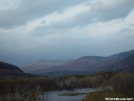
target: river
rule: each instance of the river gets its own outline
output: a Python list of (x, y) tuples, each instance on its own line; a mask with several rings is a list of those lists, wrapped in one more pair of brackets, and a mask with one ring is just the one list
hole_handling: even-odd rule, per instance
[[(88, 93), (98, 91), (103, 89), (99, 87), (100, 88), (86, 88), (78, 89), (68, 90), (54, 91), (48, 91), (45, 93), (45, 97), (46, 95), (48, 97), (48, 101), (82, 101), (82, 100), (86, 95)], [(82, 93), (74, 96), (60, 96), (60, 94), (66, 94), (67, 93)]]

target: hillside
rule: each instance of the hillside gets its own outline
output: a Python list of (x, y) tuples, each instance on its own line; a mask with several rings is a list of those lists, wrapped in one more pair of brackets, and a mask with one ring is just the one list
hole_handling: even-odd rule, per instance
[(131, 55), (123, 59), (122, 60), (115, 63), (107, 66), (107, 67), (109, 70), (118, 71), (118, 72), (121, 71), (125, 71), (134, 72), (134, 54)]
[[(133, 54), (134, 54), (134, 50), (130, 50), (132, 51), (128, 51), (112, 55), (107, 57), (97, 56), (84, 56), (80, 58), (76, 59), (66, 62), (65, 62), (59, 66), (55, 66), (57, 65), (48, 68), (32, 70), (31, 69), (30, 73), (42, 75), (62, 75), (66, 74), (64, 75), (75, 74), (91, 74), (107, 71), (120, 71), (117, 69), (122, 68), (121, 66), (125, 66), (123, 64), (118, 66), (120, 66), (120, 67), (115, 66), (113, 65), (120, 63), (120, 64), (125, 62), (127, 60), (123, 60), (126, 59)], [(129, 62), (127, 66), (129, 66), (130, 63)], [(127, 61), (134, 61), (130, 59), (130, 60)], [(40, 68), (36, 65), (37, 67), (35, 68)], [(115, 67), (113, 68), (112, 68), (113, 66)], [(127, 69), (126, 71), (128, 71)]]
[(2, 62), (0, 60), (0, 78), (19, 78), (26, 77), (30, 77), (35, 76), (27, 73), (24, 73), (20, 68), (14, 65), (8, 63)]
[(23, 71), (18, 67), (14, 65), (3, 62), (0, 61), (0, 70), (3, 71), (1, 70), (6, 71), (7, 71), (19, 73), (23, 73)]
[[(106, 71), (121, 71), (124, 69), (120, 70), (119, 69), (119, 68), (123, 68), (124, 66), (124, 62), (125, 64), (126, 60), (128, 61), (128, 64), (126, 65), (130, 65), (130, 62), (134, 62), (134, 60), (132, 59), (131, 59), (127, 60), (129, 57), (132, 57), (134, 53), (134, 50), (129, 51), (125, 52), (124, 52), (112, 55), (108, 57), (105, 57), (103, 61), (99, 64), (93, 66), (93, 67), (87, 69), (90, 71), (98, 73), (101, 71), (103, 72)], [(129, 66), (129, 68), (132, 68), (132, 66)], [(124, 71), (129, 71), (127, 69)]]

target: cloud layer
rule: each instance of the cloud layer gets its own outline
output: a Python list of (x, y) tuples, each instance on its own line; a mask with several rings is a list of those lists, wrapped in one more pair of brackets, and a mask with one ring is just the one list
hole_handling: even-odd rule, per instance
[(134, 15), (134, 1), (132, 0), (72, 0), (32, 0), (32, 2), (27, 0), (19, 0), (15, 2), (13, 0), (7, 1), (9, 0), (0, 0), (0, 60), (18, 65), (23, 64), (27, 62), (34, 61), (42, 58), (47, 59), (70, 59), (77, 58), (86, 55), (98, 55), (105, 56), (120, 52), (129, 50), (134, 49), (134, 19), (133, 21)]

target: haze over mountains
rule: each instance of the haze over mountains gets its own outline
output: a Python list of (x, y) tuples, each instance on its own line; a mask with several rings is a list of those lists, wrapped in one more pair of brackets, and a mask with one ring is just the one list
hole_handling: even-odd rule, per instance
[(38, 70), (52, 67), (59, 66), (63, 65), (72, 60), (51, 60), (39, 59), (41, 60), (37, 61), (25, 64), (25, 65), (19, 67), (25, 72), (30, 72)]
[(77, 74), (92, 74), (107, 71), (113, 71), (117, 72), (122, 71), (129, 71), (134, 72), (134, 50), (130, 50), (132, 51), (128, 51), (112, 55), (108, 57), (94, 56), (84, 56), (80, 58), (72, 60), (41, 60), (34, 62), (26, 64), (22, 66), (19, 67), (24, 71), (28, 73), (31, 73), (41, 75), (60, 75)]

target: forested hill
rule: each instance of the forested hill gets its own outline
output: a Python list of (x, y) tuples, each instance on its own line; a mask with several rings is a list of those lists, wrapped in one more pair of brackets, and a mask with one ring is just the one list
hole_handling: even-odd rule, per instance
[(5, 71), (7, 71), (19, 73), (23, 73), (23, 71), (18, 67), (14, 65), (3, 62), (0, 61), (0, 70)]
[(26, 77), (30, 77), (35, 76), (27, 73), (24, 73), (20, 68), (14, 65), (0, 61), (0, 78), (17, 78)]

